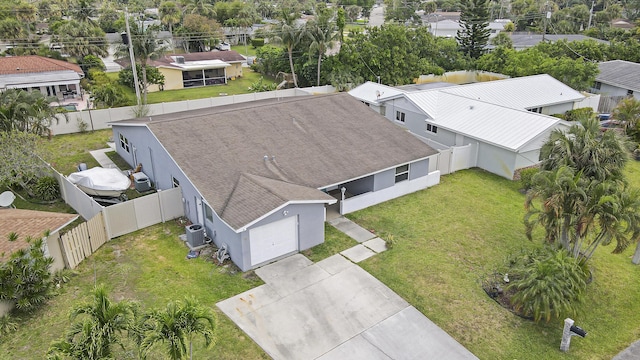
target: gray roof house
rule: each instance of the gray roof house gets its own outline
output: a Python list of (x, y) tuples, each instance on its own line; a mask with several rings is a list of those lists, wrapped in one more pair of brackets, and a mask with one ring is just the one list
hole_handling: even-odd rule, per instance
[(160, 190), (180, 185), (186, 215), (192, 222), (204, 225), (207, 235), (218, 246), (227, 245), (232, 261), (245, 271), (323, 242), (327, 206), (337, 203), (340, 213), (344, 214), (437, 184), (439, 180), (439, 172), (435, 170), (438, 152), (405, 130), (391, 123), (347, 93), (281, 100), (273, 100), (231, 105), (111, 123), (118, 152), (130, 165), (141, 164), (144, 172)]
[(352, 90), (351, 94), (385, 116), (389, 121), (405, 127), (428, 144), (442, 151), (437, 169), (443, 174), (470, 167), (478, 167), (512, 180), (517, 170), (538, 164), (540, 147), (553, 129), (569, 127), (566, 122), (550, 115), (593, 104), (597, 106), (597, 100), (593, 102), (585, 101), (585, 96), (547, 75), (539, 75), (486, 82), (413, 91), (391, 88), (372, 83), (366, 83)]
[(590, 90), (595, 92), (605, 94), (609, 96), (633, 96), (640, 101), (640, 64), (622, 60), (611, 60), (613, 61), (601, 62), (599, 65), (600, 72), (596, 77), (594, 88)]

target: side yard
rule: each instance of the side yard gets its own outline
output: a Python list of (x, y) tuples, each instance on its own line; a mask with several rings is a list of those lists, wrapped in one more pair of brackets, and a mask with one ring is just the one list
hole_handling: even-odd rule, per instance
[[(385, 237), (391, 234), (395, 240), (394, 248), (361, 263), (363, 267), (399, 294), (474, 353), (482, 359), (602, 359), (611, 358), (640, 337), (640, 268), (629, 261), (635, 246), (618, 255), (610, 254), (612, 246), (599, 248), (591, 263), (594, 279), (587, 289), (586, 302), (574, 320), (590, 334), (584, 339), (574, 338), (568, 355), (559, 351), (563, 321), (537, 324), (514, 315), (489, 298), (481, 287), (482, 279), (504, 262), (507, 256), (524, 248), (540, 246), (540, 242), (529, 242), (524, 235), (524, 196), (518, 190), (517, 184), (479, 170), (467, 170), (442, 177), (441, 184), (428, 190), (403, 197), (350, 215), (351, 219)], [(640, 163), (632, 162), (629, 170), (637, 173)]]

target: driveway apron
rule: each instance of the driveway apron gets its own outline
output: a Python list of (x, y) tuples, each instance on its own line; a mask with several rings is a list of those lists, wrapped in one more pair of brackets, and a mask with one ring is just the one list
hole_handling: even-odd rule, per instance
[(274, 359), (355, 359), (477, 359), (476, 357), (385, 285), (358, 266), (340, 255), (333, 256), (314, 264), (300, 253), (256, 270), (256, 274), (262, 278), (265, 284), (221, 302), (216, 305)]

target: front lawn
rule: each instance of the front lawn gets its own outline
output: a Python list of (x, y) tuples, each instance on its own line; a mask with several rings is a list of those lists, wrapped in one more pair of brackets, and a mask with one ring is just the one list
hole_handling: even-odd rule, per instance
[[(51, 342), (61, 337), (70, 325), (68, 315), (73, 306), (86, 300), (95, 283), (105, 283), (113, 300), (132, 299), (139, 301), (143, 309), (164, 307), (168, 301), (182, 299), (186, 296), (193, 296), (203, 305), (215, 312), (217, 320), (215, 347), (204, 350), (198, 341), (194, 346), (194, 359), (268, 359), (267, 355), (223, 314), (215, 308), (215, 303), (262, 284), (253, 272), (241, 273), (232, 265), (219, 266), (205, 260), (205, 256), (190, 260), (185, 259), (188, 249), (177, 237), (185, 229), (170, 221), (107, 242), (96, 253), (79, 265), (69, 283), (60, 288), (61, 294), (55, 297), (38, 312), (18, 319), (21, 324), (18, 331), (0, 339), (0, 359), (42, 359)], [(132, 354), (123, 352), (114, 346), (116, 359), (135, 359)], [(166, 359), (165, 354), (158, 348), (150, 354), (149, 359)], [(125, 343), (130, 350), (131, 344)]]
[(95, 150), (102, 149), (107, 147), (107, 142), (113, 135), (111, 128), (89, 132), (60, 135), (55, 136), (50, 140), (43, 139), (44, 159), (53, 166), (56, 170), (64, 175), (68, 175), (73, 172), (77, 171), (78, 164), (86, 162), (88, 169), (99, 165), (89, 152), (91, 150)]
[[(633, 265), (630, 260), (635, 246), (630, 247), (624, 254), (611, 255), (612, 247), (600, 247), (591, 262), (594, 281), (587, 288), (586, 302), (574, 320), (589, 333), (585, 339), (574, 337), (568, 355), (559, 351), (563, 323), (563, 319), (539, 324), (520, 318), (503, 308), (485, 294), (481, 286), (484, 276), (491, 273), (504, 262), (507, 255), (523, 248), (540, 246), (540, 242), (529, 242), (524, 235), (524, 196), (518, 190), (518, 184), (480, 170), (469, 170), (442, 177), (440, 185), (353, 214), (349, 217), (367, 229), (374, 229), (382, 238), (391, 234), (395, 240), (394, 248), (359, 264), (399, 294), (481, 359), (609, 359), (640, 337), (640, 266)], [(634, 173), (639, 162), (628, 164)]]

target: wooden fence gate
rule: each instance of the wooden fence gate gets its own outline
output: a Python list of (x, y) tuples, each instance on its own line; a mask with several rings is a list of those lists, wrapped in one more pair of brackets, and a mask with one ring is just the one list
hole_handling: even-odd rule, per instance
[(109, 239), (106, 232), (102, 212), (100, 212), (88, 221), (78, 226), (60, 237), (60, 241), (67, 267), (71, 269), (75, 268), (78, 264), (93, 253)]

